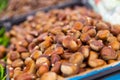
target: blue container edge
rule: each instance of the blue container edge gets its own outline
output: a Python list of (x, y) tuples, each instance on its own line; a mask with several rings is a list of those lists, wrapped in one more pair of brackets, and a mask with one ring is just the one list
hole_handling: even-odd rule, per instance
[(103, 72), (107, 70), (109, 70), (114, 67), (119, 66), (120, 66), (120, 62), (116, 62), (113, 64), (111, 64), (107, 66), (105, 66), (99, 69), (91, 70), (90, 72), (86, 72), (86, 74), (78, 75), (66, 78), (66, 80), (79, 80), (93, 75), (98, 74), (101, 72)]

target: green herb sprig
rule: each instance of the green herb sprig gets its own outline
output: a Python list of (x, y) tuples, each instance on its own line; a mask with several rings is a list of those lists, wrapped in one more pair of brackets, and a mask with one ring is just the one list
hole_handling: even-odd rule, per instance
[[(0, 45), (2, 45), (6, 47), (7, 47), (9, 43), (9, 39), (5, 34), (5, 27), (1, 27), (3, 28), (0, 28)], [(4, 74), (6, 74), (5, 68), (1, 63), (0, 66), (0, 80), (6, 80), (6, 76), (8, 76)], [(4, 58), (0, 59), (1, 61), (2, 59), (5, 63), (6, 59), (6, 55)]]
[(0, 12), (1, 12), (7, 7), (8, 1), (9, 0), (0, 0)]
[(6, 47), (7, 47), (7, 46), (9, 43), (9, 39), (5, 34), (5, 27), (2, 27), (0, 30), (0, 45), (2, 45)]

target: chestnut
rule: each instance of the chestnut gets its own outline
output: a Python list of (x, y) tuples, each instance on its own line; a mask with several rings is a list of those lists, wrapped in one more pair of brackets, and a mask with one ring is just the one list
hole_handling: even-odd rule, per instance
[(96, 51), (99, 51), (104, 45), (102, 41), (103, 40), (99, 40), (91, 39), (89, 42), (90, 48)]
[(99, 67), (105, 65), (106, 63), (104, 60), (100, 59), (98, 59), (98, 53), (94, 52), (95, 51), (90, 51), (90, 56), (89, 57), (88, 64), (89, 66), (94, 68), (95, 67)]
[(71, 63), (62, 63), (61, 68), (61, 72), (62, 72), (64, 76), (68, 76), (76, 74), (78, 70), (78, 67), (75, 65)]
[(101, 53), (101, 57), (105, 60), (116, 59), (117, 57), (117, 55), (114, 49), (110, 47), (105, 46), (105, 47), (102, 48)]
[(82, 46), (80, 47), (80, 51), (86, 59), (89, 55), (90, 49), (90, 48), (87, 44), (86, 46)]
[(96, 36), (96, 37), (100, 39), (105, 40), (109, 37), (110, 33), (109, 30), (99, 30)]
[(44, 74), (43, 74), (40, 79), (41, 80), (57, 80), (57, 74), (53, 72), (48, 72)]
[(16, 59), (16, 60), (12, 62), (12, 66), (15, 67), (19, 67), (23, 66), (24, 62), (20, 59)]
[(72, 53), (74, 54), (70, 57), (69, 62), (76, 65), (80, 66), (80, 63), (81, 65), (84, 59), (84, 55), (83, 57), (82, 53), (78, 52), (74, 53)]

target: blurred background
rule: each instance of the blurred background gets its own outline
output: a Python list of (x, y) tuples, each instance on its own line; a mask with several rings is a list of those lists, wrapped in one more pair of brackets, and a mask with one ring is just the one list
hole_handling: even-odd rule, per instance
[(34, 10), (47, 7), (55, 5), (59, 5), (63, 3), (69, 2), (72, 0), (0, 0), (0, 18), (8, 18), (19, 15), (27, 13), (33, 10)]
[[(24, 15), (22, 14), (29, 13), (31, 11), (43, 8), (48, 7), (55, 5), (58, 5), (66, 3), (73, 1), (77, 1), (75, 0), (0, 0), (0, 20), (4, 20), (12, 17), (15, 16)], [(76, 0), (80, 2), (81, 2), (85, 4), (85, 3), (89, 3), (90, 5), (91, 7), (92, 5), (93, 10), (97, 12), (102, 15), (104, 20), (109, 22), (113, 24), (119, 24), (120, 22), (120, 0)]]

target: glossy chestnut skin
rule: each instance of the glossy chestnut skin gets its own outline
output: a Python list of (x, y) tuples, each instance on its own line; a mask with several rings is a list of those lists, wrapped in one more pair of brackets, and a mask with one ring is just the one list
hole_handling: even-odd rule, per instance
[(37, 59), (41, 56), (39, 55), (42, 55), (42, 52), (39, 50), (34, 50), (31, 55), (30, 57), (31, 57), (36, 60)]
[(14, 61), (15, 60), (19, 58), (20, 58), (20, 54), (16, 51), (13, 51), (9, 53), (10, 57), (10, 60)]
[(87, 44), (86, 46), (81, 46), (80, 51), (86, 59), (87, 58), (88, 58), (90, 50), (90, 48)]
[(51, 71), (56, 73), (60, 73), (60, 70), (62, 62), (60, 61), (57, 62), (52, 66)]
[(90, 54), (88, 62), (89, 66), (95, 68), (95, 67), (99, 67), (105, 65), (106, 63), (104, 60), (100, 59), (98, 59), (98, 53), (94, 52), (95, 51), (90, 51)]
[(24, 73), (15, 77), (15, 80), (21, 80), (19, 79), (26, 80), (31, 80), (35, 79), (34, 75), (32, 75), (34, 74)]
[(116, 35), (120, 34), (120, 25), (115, 25), (111, 27), (111, 32), (115, 35)]
[(110, 25), (109, 27), (105, 22), (101, 21), (99, 21), (96, 25), (96, 29), (99, 30), (109, 30), (110, 29)]
[(77, 73), (78, 69), (77, 66), (71, 63), (63, 63), (61, 66), (61, 72), (62, 72), (64, 76), (69, 76)]
[(53, 65), (57, 62), (61, 60), (60, 56), (56, 54), (53, 54), (51, 57), (51, 64)]
[(92, 49), (96, 51), (99, 51), (104, 45), (102, 41), (103, 40), (99, 40), (91, 39), (89, 42), (89, 44), (91, 48)]
[(71, 63), (79, 66), (80, 65), (83, 63), (84, 57), (82, 54), (83, 53), (77, 52), (75, 53), (70, 57), (69, 62)]
[(40, 66), (36, 74), (37, 74), (38, 77), (40, 77), (45, 73), (49, 71), (49, 66), (44, 64)]
[(23, 71), (23, 72), (32, 74), (33, 73), (35, 72), (35, 64), (34, 60), (33, 60), (30, 58), (26, 58), (25, 60), (25, 64), (26, 66)]
[(21, 53), (21, 58), (24, 59), (28, 58), (30, 55), (30, 53), (28, 52), (25, 52)]
[(76, 51), (77, 50), (79, 46), (78, 46), (77, 42), (72, 39), (72, 37), (67, 36), (63, 39), (62, 44), (65, 48), (71, 49), (69, 50)]
[(116, 54), (115, 50), (114, 50), (110, 47), (105, 47), (107, 46), (103, 47), (103, 49), (101, 51), (101, 57), (106, 60), (115, 59), (117, 58), (117, 54)]
[(116, 40), (113, 41), (108, 44), (110, 46), (115, 50), (119, 50), (120, 48), (120, 43)]
[(57, 80), (57, 74), (53, 72), (47, 72), (49, 73), (45, 73), (40, 79), (41, 80)]
[(120, 43), (120, 34), (117, 35), (117, 39)]
[(109, 30), (99, 30), (96, 36), (97, 36), (97, 38), (104, 40), (108, 38), (110, 34)]
[(13, 61), (12, 66), (15, 67), (20, 67), (25, 63), (20, 59), (15, 59), (17, 60)]
[(80, 30), (78, 31), (82, 30), (83, 26), (84, 25), (80, 22), (76, 22), (75, 24), (74, 22), (73, 28), (76, 30)]
[(50, 62), (48, 58), (46, 57), (41, 57), (37, 59), (36, 62), (36, 67), (40, 67), (41, 65), (45, 64), (49, 66), (50, 64)]
[(82, 33), (80, 37), (81, 41), (84, 42), (88, 42), (91, 38), (88, 33)]

